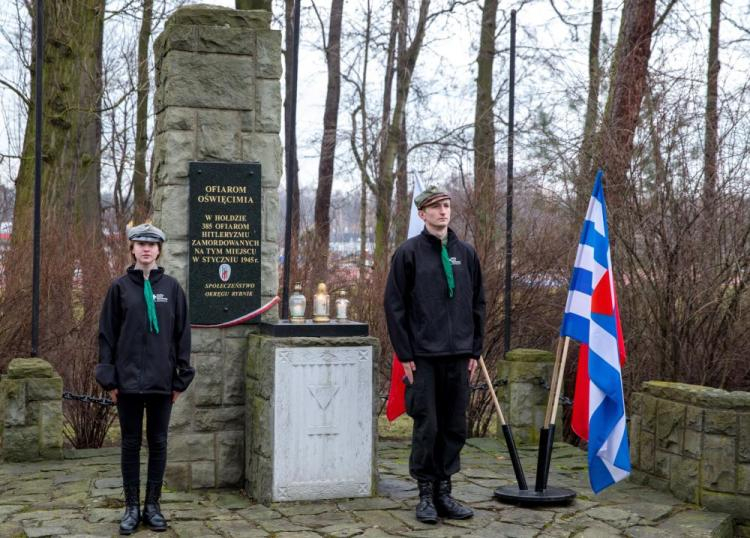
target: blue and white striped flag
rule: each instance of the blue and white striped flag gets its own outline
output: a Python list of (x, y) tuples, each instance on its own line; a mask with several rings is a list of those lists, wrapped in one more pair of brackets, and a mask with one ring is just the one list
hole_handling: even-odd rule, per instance
[(588, 440), (589, 475), (592, 489), (597, 493), (610, 485), (627, 477), (631, 470), (621, 370), (625, 357), (625, 353), (613, 278), (605, 201), (602, 185), (602, 172), (598, 171), (582, 232), (573, 270), (560, 336), (567, 336), (581, 342), (573, 411), (573, 428), (580, 437)]

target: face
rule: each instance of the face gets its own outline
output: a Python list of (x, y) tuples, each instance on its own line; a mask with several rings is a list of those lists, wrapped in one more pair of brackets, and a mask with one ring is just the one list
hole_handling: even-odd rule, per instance
[(426, 207), (419, 211), (418, 216), (424, 221), (428, 228), (441, 229), (447, 228), (449, 224), (451, 216), (451, 204), (449, 199), (446, 199)]
[(144, 267), (156, 262), (160, 253), (160, 245), (157, 243), (138, 241), (133, 241), (131, 251), (136, 262)]

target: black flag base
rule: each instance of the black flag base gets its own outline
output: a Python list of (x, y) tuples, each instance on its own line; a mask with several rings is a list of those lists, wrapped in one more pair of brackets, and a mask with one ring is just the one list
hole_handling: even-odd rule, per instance
[(554, 505), (563, 505), (571, 503), (577, 495), (574, 491), (566, 488), (549, 487), (541, 491), (531, 490), (522, 490), (515, 486), (504, 486), (496, 488), (493, 495), (496, 500), (504, 503), (525, 506)]
[(540, 429), (540, 435), (535, 490), (530, 490), (517, 486), (504, 486), (497, 488), (494, 492), (495, 499), (501, 502), (520, 505), (555, 505), (568, 504), (574, 500), (576, 493), (572, 490), (566, 488), (548, 487), (547, 483), (554, 440), (554, 433), (555, 427), (553, 423), (549, 427)]

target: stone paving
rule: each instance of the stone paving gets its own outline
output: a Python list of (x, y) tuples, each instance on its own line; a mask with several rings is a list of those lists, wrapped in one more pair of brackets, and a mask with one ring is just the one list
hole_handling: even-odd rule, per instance
[[(170, 521), (170, 530), (159, 535), (143, 529), (134, 536), (191, 537), (353, 537), (378, 538), (392, 536), (429, 537), (576, 537), (591, 538), (621, 536), (640, 538), (745, 536), (743, 528), (734, 528), (731, 516), (701, 510), (665, 494), (627, 482), (615, 485), (596, 497), (588, 486), (584, 453), (568, 445), (556, 445), (549, 485), (573, 488), (579, 495), (571, 506), (531, 509), (501, 504), (491, 499), (494, 488), (514, 483), (513, 472), (503, 445), (492, 439), (470, 439), (462, 455), (462, 470), (454, 479), (454, 495), (474, 508), (476, 516), (468, 521), (444, 521), (437, 525), (420, 524), (413, 516), (417, 488), (407, 474), (408, 444), (402, 441), (381, 441), (379, 445), (379, 497), (265, 505), (255, 504), (239, 491), (221, 490), (163, 493), (162, 509)], [(123, 507), (117, 449), (69, 452), (66, 460), (19, 464), (0, 464), (0, 537), (93, 536), (115, 536)], [(529, 484), (533, 484), (535, 449), (520, 449)]]

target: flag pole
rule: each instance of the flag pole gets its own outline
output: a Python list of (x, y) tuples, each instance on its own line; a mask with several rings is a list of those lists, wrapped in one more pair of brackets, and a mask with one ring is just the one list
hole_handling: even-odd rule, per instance
[[(549, 400), (548, 413), (540, 433), (535, 490), (540, 492), (545, 490), (547, 486), (552, 451), (554, 446), (555, 424), (559, 398), (563, 381), (570, 338), (565, 336), (565, 339), (560, 338), (558, 342), (558, 360), (556, 360)], [(562, 350), (560, 353), (560, 343), (562, 343)]]
[(540, 431), (535, 488), (531, 490), (519, 487), (503, 486), (494, 490), (494, 497), (499, 501), (512, 504), (532, 506), (566, 504), (572, 502), (576, 495), (575, 491), (565, 488), (547, 486), (552, 451), (554, 444), (556, 405), (561, 389), (569, 343), (569, 337), (560, 337), (558, 341), (549, 397), (544, 423)]
[(566, 362), (570, 340), (570, 337), (566, 336), (562, 353), (562, 358), (558, 374), (558, 380), (556, 384), (552, 410), (552, 414), (549, 425), (554, 425), (555, 423), (559, 402), (560, 394), (564, 376)]
[(519, 490), (528, 490), (525, 476), (519, 456), (516, 447), (510, 426), (506, 423), (490, 377), (482, 355), (478, 360), (481, 369), (499, 419), (511, 460), (518, 485)]
[(552, 395), (555, 391), (562, 351), (563, 341), (563, 337), (558, 337), (557, 348), (556, 347), (555, 359), (551, 381), (550, 392), (548, 396), (548, 399), (543, 427), (545, 427), (550, 423), (550, 419), (552, 415)]

